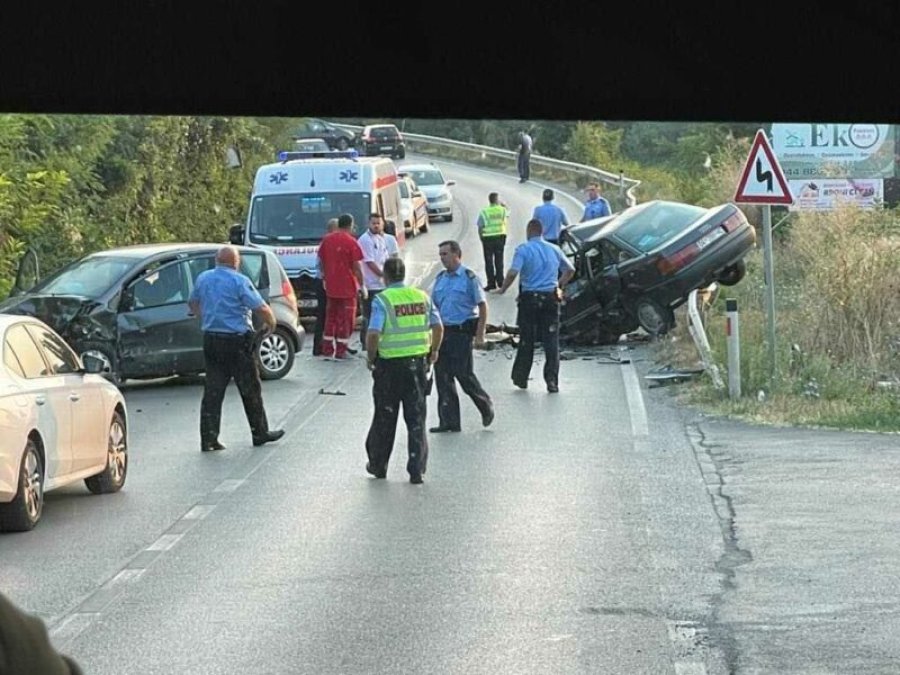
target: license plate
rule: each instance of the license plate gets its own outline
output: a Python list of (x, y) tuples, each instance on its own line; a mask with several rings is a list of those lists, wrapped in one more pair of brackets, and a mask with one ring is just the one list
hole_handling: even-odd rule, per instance
[(702, 250), (711, 243), (724, 235), (725, 231), (720, 226), (705, 235), (697, 241), (697, 245), (698, 249)]
[(384, 151), (388, 151), (392, 150), (392, 146), (381, 146), (381, 148), (380, 149)]
[(313, 299), (300, 299), (298, 305), (301, 307), (308, 308), (317, 306), (317, 300)]

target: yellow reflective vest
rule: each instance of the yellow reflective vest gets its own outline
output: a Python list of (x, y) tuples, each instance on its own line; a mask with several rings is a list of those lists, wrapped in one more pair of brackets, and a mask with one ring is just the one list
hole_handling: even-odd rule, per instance
[(487, 238), (494, 237), (507, 234), (508, 209), (500, 204), (494, 204), (483, 209), (480, 214), (483, 224), (483, 228), (481, 232), (481, 238)]
[(414, 287), (389, 287), (382, 291), (373, 300), (382, 303), (385, 310), (385, 322), (379, 339), (378, 352), (380, 357), (386, 359), (422, 356), (429, 354), (431, 342), (430, 314), (429, 310), (430, 300), (426, 292)]

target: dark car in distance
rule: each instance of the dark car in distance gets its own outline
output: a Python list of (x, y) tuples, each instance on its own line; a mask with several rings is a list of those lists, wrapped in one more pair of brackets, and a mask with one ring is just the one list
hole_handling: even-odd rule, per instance
[(359, 148), (365, 156), (387, 155), (395, 159), (404, 159), (406, 155), (406, 146), (402, 134), (394, 124), (377, 124), (365, 126), (360, 135), (359, 142)]
[(292, 135), (294, 140), (311, 139), (322, 139), (330, 149), (344, 151), (356, 145), (356, 136), (354, 132), (336, 126), (323, 120), (315, 118), (307, 118), (296, 127)]
[[(93, 253), (72, 262), (48, 278), (32, 284), (24, 280), (37, 261), (32, 251), (23, 258), (12, 295), (0, 304), (0, 313), (33, 315), (53, 327), (84, 361), (98, 360), (106, 377), (117, 384), (127, 379), (143, 379), (203, 373), (204, 367), (200, 321), (189, 313), (188, 300), (199, 273), (215, 267), (215, 255), (222, 244), (204, 243), (176, 243), (127, 246)], [(255, 348), (262, 379), (278, 379), (287, 375), (304, 343), (305, 332), (300, 323), (295, 293), (276, 254), (252, 247), (238, 246), (241, 256), (240, 271), (247, 275), (273, 310), (278, 324), (274, 332), (258, 335)]]
[(675, 324), (674, 310), (688, 300), (691, 291), (704, 288), (715, 282), (725, 285), (736, 285), (746, 273), (744, 258), (756, 246), (756, 233), (740, 209), (731, 203), (708, 208), (668, 201), (654, 200), (628, 208), (619, 213), (578, 224), (564, 230), (560, 245), (576, 266), (575, 276), (567, 286), (561, 314), (561, 337), (594, 342), (614, 342), (623, 334), (635, 331), (639, 326), (652, 335), (664, 334)]

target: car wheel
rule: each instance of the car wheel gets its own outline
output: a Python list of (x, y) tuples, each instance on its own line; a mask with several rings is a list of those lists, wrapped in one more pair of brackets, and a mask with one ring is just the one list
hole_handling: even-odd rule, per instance
[(284, 328), (277, 328), (274, 332), (267, 335), (260, 341), (257, 351), (257, 356), (260, 367), (260, 374), (262, 379), (267, 380), (282, 379), (291, 369), (295, 359), (294, 341)]
[(635, 305), (635, 309), (634, 313), (641, 328), (652, 336), (658, 336), (667, 333), (670, 328), (674, 326), (674, 314), (671, 308), (665, 306), (650, 297), (645, 296), (639, 299)]
[(445, 222), (452, 222), (453, 220), (453, 215), (451, 212), (450, 214), (444, 217)]
[(740, 282), (744, 277), (746, 273), (746, 262), (742, 259), (736, 263), (725, 268), (722, 273), (718, 278), (719, 283), (726, 286), (733, 286)]
[(419, 228), (419, 231), (423, 233), (428, 232), (429, 227), (429, 223), (427, 219), (423, 221), (422, 222)]
[(404, 221), (404, 232), (410, 237), (415, 237), (418, 232), (417, 228), (410, 224), (409, 221)]
[(85, 479), (85, 484), (89, 491), (95, 494), (100, 494), (117, 492), (123, 487), (127, 473), (128, 463), (126, 426), (123, 415), (116, 410), (111, 421), (107, 439), (107, 459), (105, 469), (100, 473)]
[(342, 137), (337, 140), (336, 145), (337, 149), (341, 151), (346, 151), (349, 146), (347, 139)]
[(89, 359), (94, 359), (100, 362), (102, 366), (101, 374), (108, 380), (117, 386), (121, 385), (123, 381), (119, 374), (114, 354), (109, 346), (103, 343), (91, 342), (84, 342), (80, 351), (80, 355), (83, 362)]
[(0, 504), (0, 531), (7, 532), (17, 532), (28, 531), (34, 528), (41, 516), (44, 502), (44, 476), (43, 463), (37, 444), (33, 438), (29, 438), (24, 451), (19, 475), (17, 492), (13, 501), (7, 504)]

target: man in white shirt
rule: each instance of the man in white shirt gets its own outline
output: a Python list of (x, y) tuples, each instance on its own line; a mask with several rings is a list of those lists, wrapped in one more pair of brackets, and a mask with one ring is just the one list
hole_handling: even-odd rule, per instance
[(362, 266), (365, 286), (368, 292), (368, 298), (363, 301), (362, 312), (363, 318), (360, 330), (360, 343), (365, 346), (368, 322), (370, 317), (373, 297), (385, 288), (383, 273), (384, 262), (390, 257), (399, 257), (399, 246), (395, 237), (389, 234), (384, 233), (384, 221), (381, 215), (377, 213), (371, 213), (369, 219), (369, 228), (358, 240), (363, 252)]

